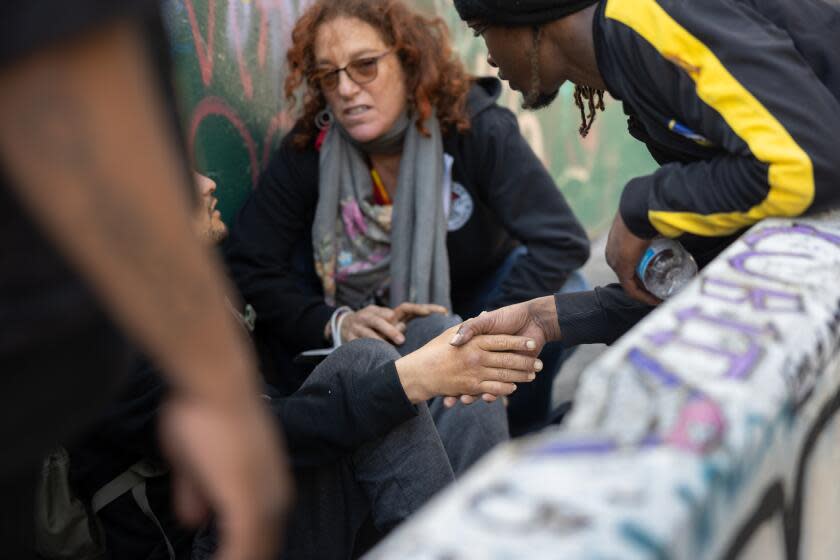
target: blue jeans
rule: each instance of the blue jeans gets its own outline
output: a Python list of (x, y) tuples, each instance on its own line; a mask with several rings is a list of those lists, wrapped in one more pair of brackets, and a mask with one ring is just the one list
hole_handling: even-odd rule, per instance
[[(540, 355), (544, 365), (543, 371), (534, 382), (519, 385), (517, 391), (509, 398), (508, 415), (511, 437), (517, 437), (539, 429), (548, 424), (552, 416), (551, 402), (553, 383), (564, 361), (574, 352), (574, 348), (565, 348), (562, 342), (555, 342), (546, 345)], [(527, 248), (520, 246), (512, 251), (498, 269), (473, 290), (473, 295), (468, 302), (460, 304), (454, 311), (466, 319), (476, 316), (486, 309), (487, 304), (500, 294), (502, 285), (513, 269), (518, 259), (527, 254)], [(569, 293), (587, 290), (591, 288), (580, 271), (574, 271), (561, 288), (560, 293)]]

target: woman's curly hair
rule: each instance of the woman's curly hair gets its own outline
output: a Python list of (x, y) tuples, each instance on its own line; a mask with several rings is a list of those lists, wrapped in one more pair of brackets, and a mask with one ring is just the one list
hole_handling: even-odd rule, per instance
[(285, 94), (291, 109), (298, 103), (298, 90), (303, 86), (302, 109), (299, 122), (292, 140), (295, 146), (302, 148), (310, 144), (317, 135), (316, 117), (326, 106), (325, 98), (312, 76), (315, 69), (315, 42), (318, 29), (325, 23), (339, 17), (354, 17), (369, 24), (380, 33), (384, 42), (395, 50), (405, 72), (409, 107), (416, 118), (416, 124), (421, 133), (428, 134), (421, 124), (436, 111), (443, 132), (454, 130), (464, 132), (469, 129), (466, 99), (472, 80), (453, 51), (445, 22), (439, 18), (427, 18), (411, 10), (400, 0), (317, 0), (298, 20), (292, 32), (292, 45), (287, 53), (288, 73), (285, 82)]

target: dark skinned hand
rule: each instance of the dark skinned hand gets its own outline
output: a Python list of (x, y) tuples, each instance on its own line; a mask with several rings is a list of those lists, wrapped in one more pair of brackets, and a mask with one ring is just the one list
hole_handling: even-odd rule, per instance
[(606, 261), (615, 273), (623, 289), (633, 298), (650, 305), (658, 305), (661, 301), (646, 290), (636, 273), (636, 267), (650, 244), (651, 240), (637, 237), (628, 229), (621, 216), (620, 212), (617, 212), (608, 236), (606, 251)]

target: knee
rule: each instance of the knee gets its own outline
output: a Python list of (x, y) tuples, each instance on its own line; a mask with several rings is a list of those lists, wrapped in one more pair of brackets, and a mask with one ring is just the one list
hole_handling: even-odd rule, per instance
[(471, 420), (467, 426), (463, 426), (464, 432), (471, 432), (480, 433), (488, 448), (493, 448), (496, 444), (509, 439), (509, 428), (507, 414), (507, 410), (501, 398), (493, 402), (489, 403), (481, 401), (469, 406)]
[(508, 431), (507, 412), (503, 399), (500, 398), (495, 401), (489, 403), (485, 402), (479, 402), (472, 405), (477, 416), (480, 420), (479, 424), (490, 431), (497, 434), (504, 433), (506, 436), (501, 439), (507, 439), (506, 435)]
[(414, 319), (408, 323), (406, 333), (406, 343), (400, 347), (400, 352), (405, 355), (420, 348), (439, 335), (448, 329), (460, 323), (461, 319), (456, 315), (445, 315), (436, 313), (428, 316)]
[(433, 338), (450, 328), (461, 323), (462, 319), (457, 315), (444, 315), (439, 313), (435, 313), (428, 316), (414, 319), (409, 323), (410, 328), (415, 329), (427, 335), (429, 339)]
[(357, 339), (343, 344), (330, 355), (340, 360), (344, 363), (350, 363), (353, 361), (365, 360), (383, 362), (397, 359), (401, 356), (392, 345), (382, 340), (365, 338), (363, 339)]
[(384, 341), (372, 339), (358, 339), (344, 344), (332, 352), (319, 366), (315, 368), (303, 384), (303, 387), (317, 383), (331, 383), (337, 378), (348, 374), (353, 378), (373, 372), (378, 368), (388, 362), (398, 360), (401, 356), (394, 347)]

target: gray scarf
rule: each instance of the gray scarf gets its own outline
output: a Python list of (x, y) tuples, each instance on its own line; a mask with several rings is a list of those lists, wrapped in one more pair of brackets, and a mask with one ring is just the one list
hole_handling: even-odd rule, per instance
[[(448, 253), (446, 245), (447, 230), (443, 202), (443, 179), (444, 165), (442, 140), (438, 119), (432, 115), (424, 124), (431, 137), (423, 137), (408, 116), (403, 116), (387, 135), (368, 143), (357, 143), (334, 121), (321, 149), (319, 168), (319, 198), (312, 230), (316, 269), (323, 285), (327, 302), (333, 305), (347, 305), (356, 310), (380, 299), (387, 293), (391, 308), (405, 302), (441, 304), (451, 309)], [(365, 154), (398, 152), (402, 151), (396, 196), (392, 207), (374, 205), (372, 201), (373, 185)]]

